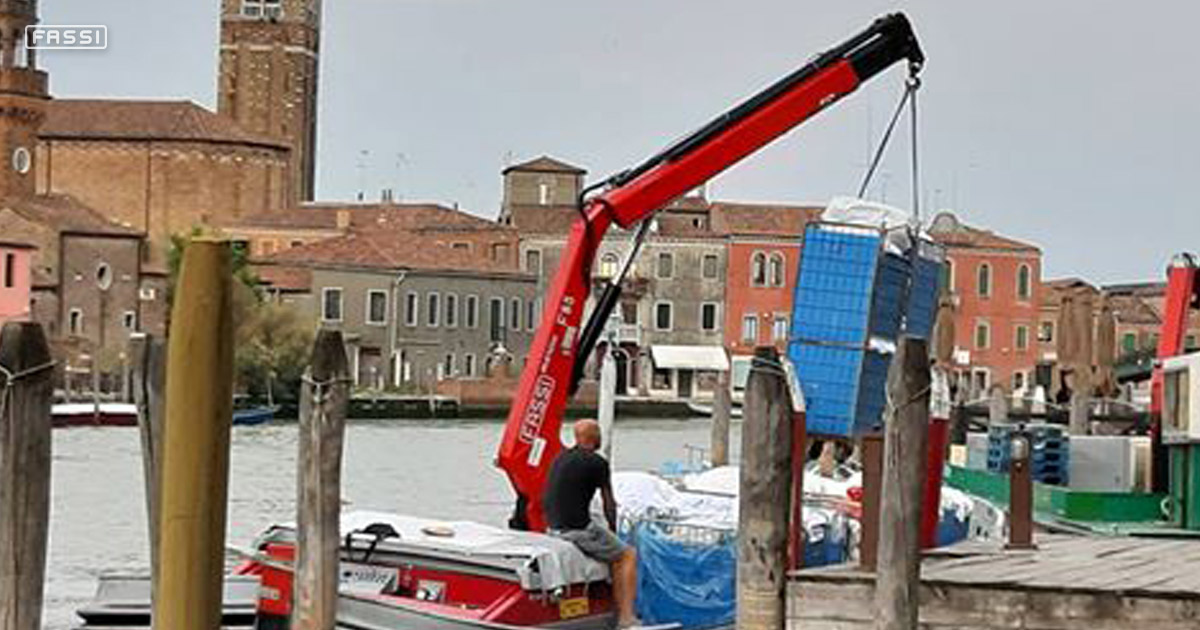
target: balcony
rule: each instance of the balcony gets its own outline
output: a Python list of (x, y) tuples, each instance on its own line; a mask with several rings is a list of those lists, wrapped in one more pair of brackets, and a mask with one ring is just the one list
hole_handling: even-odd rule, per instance
[(613, 338), (617, 344), (628, 344), (641, 345), (641, 326), (634, 324), (618, 324), (610, 320), (601, 337), (601, 341)]

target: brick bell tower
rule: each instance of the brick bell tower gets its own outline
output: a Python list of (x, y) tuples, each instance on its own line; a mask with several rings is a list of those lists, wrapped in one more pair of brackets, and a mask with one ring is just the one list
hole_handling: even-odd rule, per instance
[(218, 95), (218, 112), (236, 120), (243, 129), (286, 142), (292, 149), (290, 176), (291, 201), (309, 201), (314, 197), (319, 37), (320, 33), (321, 0), (222, 0), (221, 35)]
[(33, 197), (36, 191), (34, 161), (38, 132), (44, 119), (49, 98), (47, 73), (36, 69), (36, 50), (29, 49), (26, 44), (26, 26), (38, 24), (37, 0), (0, 0), (0, 197)]

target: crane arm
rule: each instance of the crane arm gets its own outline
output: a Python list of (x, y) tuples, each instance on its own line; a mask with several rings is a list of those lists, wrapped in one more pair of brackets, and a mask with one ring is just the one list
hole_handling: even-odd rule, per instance
[(610, 286), (594, 308), (589, 325), (581, 332), (580, 326), (591, 283), (591, 269), (602, 237), (613, 224), (627, 229), (645, 220), (674, 199), (695, 188), (856, 89), (864, 81), (903, 59), (915, 75), (925, 60), (906, 16), (896, 13), (877, 19), (869, 28), (825, 53), (640, 165), (609, 179), (607, 189), (581, 202), (581, 215), (571, 227), (557, 270), (546, 293), (543, 314), (517, 388), (498, 453), (497, 463), (508, 475), (525, 508), (528, 526), (538, 531), (545, 528), (541, 505), (542, 491), (550, 464), (562, 447), (560, 436), (563, 412), (580, 366), (585, 362), (616, 299), (619, 282)]

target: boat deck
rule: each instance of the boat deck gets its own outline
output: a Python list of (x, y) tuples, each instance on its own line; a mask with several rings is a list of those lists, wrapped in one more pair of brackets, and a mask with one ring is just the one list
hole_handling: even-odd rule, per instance
[[(1045, 534), (1037, 539), (1037, 551), (1008, 551), (994, 543), (969, 542), (931, 552), (923, 559), (920, 596), (922, 628), (1053, 628), (1059, 630), (1114, 630), (1118, 628), (1152, 627), (1158, 630), (1179, 630), (1200, 627), (1200, 541), (1120, 537), (1078, 537)], [(790, 575), (788, 598), (788, 630), (846, 630), (873, 627), (874, 575), (844, 564), (836, 567), (803, 570)]]

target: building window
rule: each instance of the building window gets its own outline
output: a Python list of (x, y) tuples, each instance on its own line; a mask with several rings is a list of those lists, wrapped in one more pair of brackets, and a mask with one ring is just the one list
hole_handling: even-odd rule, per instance
[(1137, 351), (1137, 333), (1129, 332), (1122, 335), (1122, 353), (1127, 355), (1132, 354)]
[(988, 322), (982, 321), (976, 322), (975, 335), (975, 347), (978, 349), (986, 349), (990, 347), (990, 326)]
[(446, 327), (453, 328), (457, 326), (458, 312), (458, 295), (449, 293), (445, 295), (445, 307), (444, 322)]
[(278, 18), (282, 16), (282, 11), (281, 0), (242, 0), (242, 14), (249, 17), (255, 17)]
[(1014, 392), (1024, 390), (1026, 385), (1026, 377), (1023, 371), (1018, 370), (1013, 372), (1012, 377), (1012, 387)]
[(526, 251), (525, 263), (526, 261), (526, 271), (530, 273), (540, 275), (541, 271), (541, 251), (536, 249), (530, 249)]
[(952, 293), (954, 290), (954, 262), (948, 259), (944, 261), (941, 269), (940, 278), (940, 288), (943, 293)]
[(617, 254), (611, 253), (606, 253), (601, 258), (599, 270), (599, 276), (602, 278), (611, 278), (616, 275), (619, 262)]
[(701, 303), (701, 329), (710, 332), (717, 330), (718, 314), (718, 304), (713, 302)]
[(986, 263), (981, 263), (978, 268), (977, 273), (977, 291), (979, 296), (988, 298), (991, 294), (992, 270), (990, 264)]
[(1029, 326), (1022, 324), (1015, 327), (1015, 346), (1018, 351), (1023, 351), (1028, 349), (1029, 345)]
[(518, 297), (514, 297), (510, 299), (509, 324), (513, 331), (520, 331), (521, 327), (521, 299)]
[(705, 279), (714, 279), (718, 277), (719, 271), (719, 257), (715, 254), (705, 254), (702, 259), (702, 277)]
[(505, 321), (504, 320), (504, 302), (502, 298), (491, 298), (489, 303), (490, 327), (490, 340), (493, 342), (502, 342), (504, 338)]
[(1039, 337), (1039, 341), (1047, 343), (1052, 343), (1054, 340), (1054, 329), (1055, 327), (1054, 322), (1049, 321), (1045, 321), (1040, 323)]
[(657, 262), (657, 277), (661, 279), (669, 279), (673, 277), (673, 254), (666, 252), (658, 253)]
[(477, 328), (478, 322), (478, 296), (474, 295), (467, 295), (465, 303), (465, 313), (464, 318), (466, 327), (472, 329)]
[(441, 374), (440, 378), (451, 378), (455, 375), (454, 364), (454, 353), (447, 353), (444, 357), (441, 365), (439, 365)]
[(789, 323), (788, 319), (785, 315), (775, 314), (773, 321), (772, 332), (773, 338), (773, 342), (777, 343), (782, 342), (786, 342), (788, 339), (788, 327)]
[(1024, 301), (1031, 299), (1032, 291), (1032, 278), (1031, 269), (1029, 265), (1023, 263), (1018, 266), (1017, 281), (1017, 298)]
[(415, 292), (407, 292), (405, 298), (405, 325), (411, 327), (417, 327), (419, 319), (419, 295)]
[(639, 324), (639, 314), (638, 303), (634, 301), (622, 301), (620, 307), (621, 311), (621, 323), (626, 325), (635, 326)]
[(125, 330), (130, 331), (136, 331), (137, 327), (137, 312), (128, 310), (123, 312), (122, 319), (122, 324)]
[(373, 325), (384, 325), (387, 321), (387, 292), (382, 290), (368, 290), (367, 295), (367, 314), (366, 323)]
[(668, 331), (672, 329), (673, 320), (672, 303), (668, 302), (657, 302), (655, 305), (655, 330)]
[(758, 287), (766, 286), (766, 255), (761, 252), (755, 252), (752, 257), (751, 270), (751, 285)]
[(73, 308), (69, 310), (68, 321), (68, 331), (70, 335), (79, 335), (83, 334), (84, 326), (83, 311), (78, 308)]
[(779, 253), (772, 253), (769, 260), (769, 277), (770, 285), (776, 287), (782, 287), (785, 283), (785, 260), (783, 255)]
[(1186, 352), (1191, 352), (1197, 349), (1197, 339), (1196, 335), (1192, 334), (1188, 334), (1185, 338), (1184, 348)]
[(986, 393), (990, 385), (990, 371), (986, 368), (974, 368), (971, 373), (972, 379), (972, 383), (976, 391), (981, 395)]
[(526, 326), (528, 331), (534, 331), (537, 325), (539, 316), (538, 313), (538, 308), (539, 300), (534, 299), (530, 299), (527, 303)]
[(538, 193), (539, 205), (549, 205), (550, 201), (550, 183), (543, 182), (538, 184)]
[(427, 312), (426, 323), (427, 327), (435, 327), (439, 326), (440, 318), (440, 295), (434, 291), (427, 294), (426, 311)]
[(751, 313), (743, 316), (742, 321), (742, 325), (741, 338), (743, 343), (748, 344), (756, 344), (758, 340), (758, 319), (756, 314)]
[(336, 288), (328, 287), (323, 289), (322, 294), (322, 320), (326, 322), (338, 322), (342, 321), (342, 302), (343, 296), (341, 288)]
[(11, 253), (5, 253), (4, 284), (5, 288), (13, 288), (15, 285), (15, 254)]
[(14, 171), (20, 174), (26, 174), (30, 171), (32, 164), (32, 157), (30, 151), (25, 147), (17, 147), (12, 154), (12, 167)]
[(474, 378), (476, 375), (476, 357), (474, 354), (468, 353), (463, 355), (463, 376), (467, 378)]
[(293, 240), (289, 243), (291, 248), (295, 248), (300, 247), (304, 245), (304, 242), (300, 240)]

